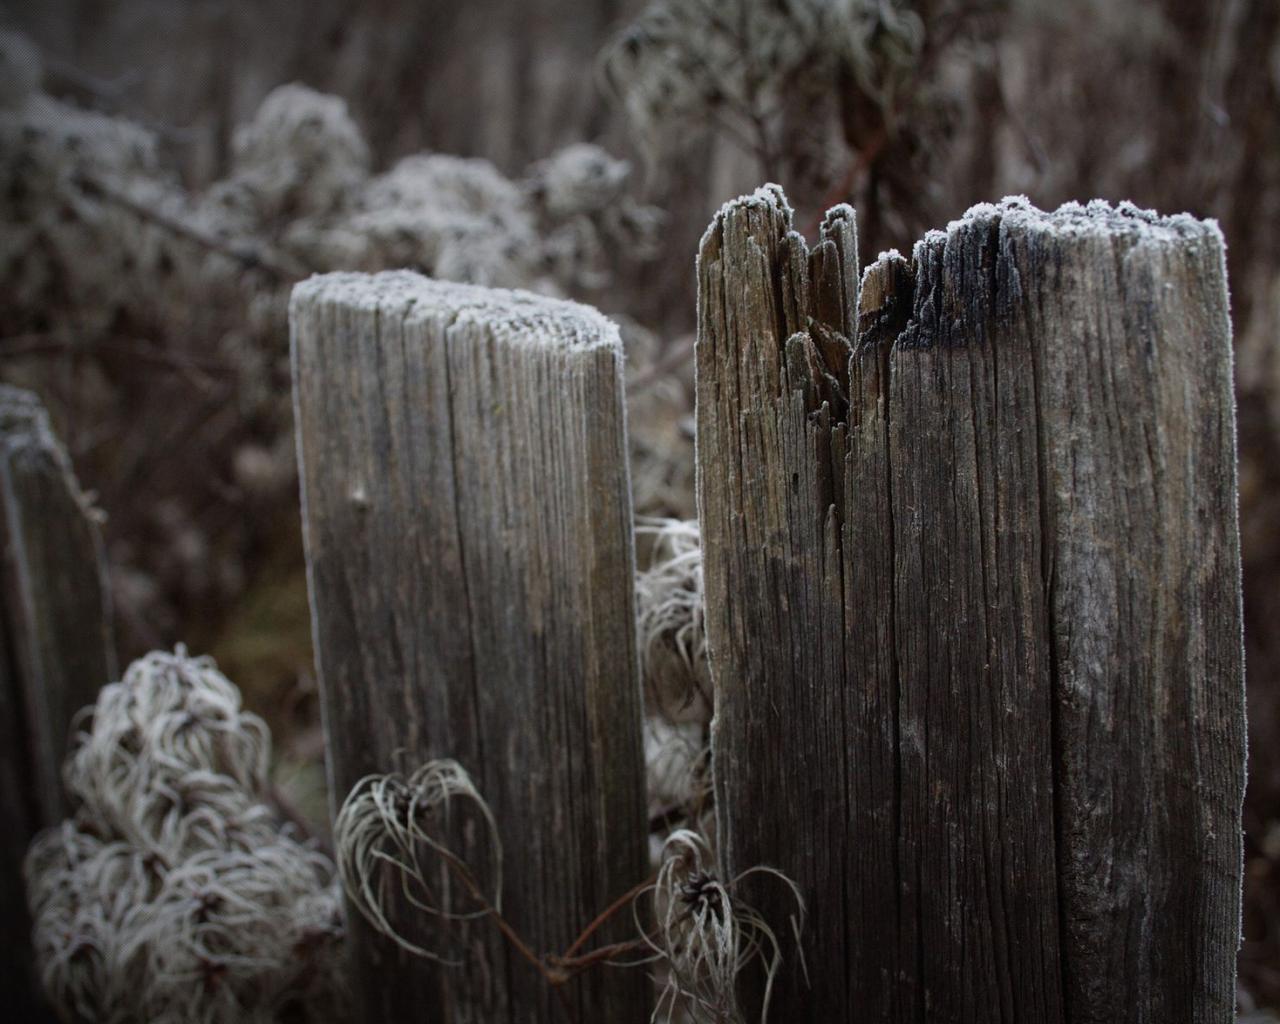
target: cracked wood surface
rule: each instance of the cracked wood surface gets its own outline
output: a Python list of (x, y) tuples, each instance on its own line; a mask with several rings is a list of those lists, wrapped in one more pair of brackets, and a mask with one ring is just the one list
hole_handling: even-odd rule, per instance
[[(406, 273), (319, 276), (296, 287), (291, 310), (296, 418), (310, 587), (334, 807), (361, 776), (451, 756), (468, 769), (496, 816), (505, 849), (503, 912), (535, 951), (560, 953), (597, 913), (648, 873), (633, 592), (634, 562), (619, 341), (615, 326), (587, 308), (525, 294), (440, 283)], [(455, 927), (466, 964), (454, 969), (411, 960), (356, 920), (356, 974), (360, 1005), (369, 1021), (447, 1020), (455, 1022), (648, 1021), (650, 996), (644, 972), (597, 968), (566, 987), (571, 1019), (531, 967), (511, 952), (487, 920)]]
[[(811, 252), (795, 232), (782, 191), (771, 185), (719, 212), (700, 244), (697, 356), (698, 496), (716, 713), (712, 736), (722, 868), (730, 875), (761, 862), (795, 877), (809, 902), (806, 986), (793, 953), (775, 994), (771, 1020), (1227, 1022), (1232, 1019), (1240, 904), (1244, 707), (1230, 336), (1222, 242), (1215, 225), (1095, 204), (1044, 214), (1020, 199), (981, 208), (918, 243), (910, 261), (888, 253), (858, 276), (852, 210), (832, 209)], [(788, 911), (785, 893), (763, 876), (745, 890), (783, 935)], [(748, 1017), (761, 993), (744, 984)]]

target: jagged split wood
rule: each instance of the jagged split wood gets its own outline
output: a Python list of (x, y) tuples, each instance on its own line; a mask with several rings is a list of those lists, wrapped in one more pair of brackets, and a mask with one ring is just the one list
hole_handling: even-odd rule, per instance
[[(647, 874), (640, 701), (634, 633), (634, 560), (618, 333), (606, 319), (584, 307), (525, 294), (434, 282), (410, 273), (314, 277), (295, 288), (292, 305), (294, 392), (314, 632), (335, 806), (362, 775), (451, 756), (467, 768), (495, 813), (506, 854), (504, 914), (538, 953), (562, 952), (593, 917)], [(461, 969), (409, 960), (352, 916), (359, 999), (368, 1020), (563, 1021), (555, 997), (486, 920), (455, 927), (468, 954)], [(647, 1022), (649, 1002), (643, 972), (602, 968), (567, 987), (579, 1021)]]
[[(710, 655), (716, 702), (713, 744), (719, 836), (727, 872), (764, 862), (798, 879), (813, 911), (804, 944), (810, 987), (793, 961), (775, 996), (776, 1021), (1231, 1021), (1240, 911), (1244, 707), (1230, 335), (1222, 241), (1215, 225), (1097, 203), (1043, 214), (1021, 199), (983, 207), (918, 243), (911, 261), (885, 254), (859, 280), (852, 210), (830, 210), (812, 252), (794, 231), (782, 192), (770, 186), (720, 211), (700, 245), (697, 361), (698, 485)], [(783, 921), (784, 897), (761, 878), (748, 898)]]
[(47, 1019), (32, 966), (29, 922), (22, 879), (22, 860), (34, 833), (63, 819), (67, 809), (59, 778), (75, 712), (94, 701), (99, 688), (116, 677), (104, 557), (97, 516), (76, 482), (66, 452), (52, 432), (47, 414), (35, 394), (0, 384), (0, 578), (0, 817), (6, 830), (0, 846), (0, 938), (7, 953), (0, 959), (0, 991), (4, 991), (7, 1010), (21, 1020)]

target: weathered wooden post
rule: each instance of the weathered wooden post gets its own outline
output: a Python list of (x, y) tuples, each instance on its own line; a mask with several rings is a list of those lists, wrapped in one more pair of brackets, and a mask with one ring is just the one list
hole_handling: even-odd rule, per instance
[(59, 778), (74, 713), (95, 700), (98, 689), (116, 675), (103, 550), (96, 514), (76, 482), (67, 454), (52, 432), (47, 414), (34, 393), (0, 384), (0, 578), (0, 817), (5, 829), (0, 848), (0, 935), (7, 953), (0, 960), (0, 988), (15, 1019), (40, 1020), (42, 1002), (33, 969), (21, 865), (34, 833), (64, 818), (67, 809)]
[[(470, 771), (496, 815), (506, 853), (504, 914), (537, 952), (562, 952), (589, 921), (648, 872), (633, 601), (634, 562), (619, 341), (615, 326), (585, 307), (526, 294), (435, 282), (410, 273), (316, 277), (296, 287), (292, 304), (294, 392), (314, 630), (335, 807), (362, 775), (451, 756)], [(488, 920), (467, 925), (462, 943), (473, 951), (461, 969), (410, 960), (351, 915), (359, 999), (368, 1020), (562, 1021), (554, 996), (528, 965), (512, 954)], [(586, 973), (567, 993), (580, 1021), (647, 1022), (650, 1002), (643, 972), (605, 969)]]
[[(795, 232), (783, 194), (770, 186), (721, 210), (700, 245), (697, 364), (698, 476), (711, 667), (717, 693), (713, 746), (721, 855), (728, 873), (765, 862), (800, 881), (813, 915), (804, 945), (811, 987), (793, 967), (775, 994), (773, 1020), (1230, 1022), (1240, 905), (1244, 716), (1231, 353), (1222, 239), (1214, 225), (1097, 204), (1042, 213), (1020, 199), (981, 208), (918, 243), (911, 262), (889, 253), (858, 277), (851, 210), (833, 209), (812, 252)], [(750, 895), (779, 921), (787, 906), (764, 877)]]

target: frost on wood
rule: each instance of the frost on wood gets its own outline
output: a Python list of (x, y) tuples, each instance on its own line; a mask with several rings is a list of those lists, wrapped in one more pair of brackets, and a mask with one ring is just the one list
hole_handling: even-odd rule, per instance
[[(531, 294), (434, 281), (406, 272), (324, 275), (298, 285), (292, 300), (293, 363), (305, 534), (332, 793), (341, 798), (366, 776), (448, 757), (465, 768), (492, 809), (504, 852), (503, 914), (532, 950), (565, 950), (593, 916), (644, 878), (646, 831), (640, 697), (634, 627), (634, 563), (622, 393), (622, 352), (617, 328), (592, 309)], [(410, 957), (355, 916), (352, 931), (359, 998), (367, 1014), (380, 1020), (435, 1012), (448, 1019), (489, 1021), (517, 1011), (528, 1020), (555, 1020), (557, 998), (487, 921), (452, 921), (447, 948), (461, 952), (462, 966), (447, 968)], [(649, 1014), (641, 975), (589, 972), (563, 989), (583, 1019), (646, 1020)], [(422, 950), (446, 947), (407, 894), (386, 907), (385, 921), (400, 939)], [(467, 864), (484, 861), (483, 835), (460, 828), (447, 842)]]
[(612, 362), (620, 355), (621, 345), (617, 327), (589, 306), (548, 298), (530, 292), (488, 288), (467, 284), (433, 280), (408, 271), (389, 271), (377, 274), (337, 273), (313, 277), (295, 287), (291, 306), (295, 324), (301, 314), (316, 308), (335, 312), (343, 310), (389, 317), (403, 328), (431, 325), (447, 330), (472, 327), (484, 330), (492, 342), (508, 348), (550, 353), (601, 351)]
[(766, 862), (795, 877), (813, 910), (807, 947), (810, 986), (784, 970), (775, 1001), (782, 1018), (918, 1020), (921, 1013), (984, 1019), (994, 1006), (1037, 1020), (1229, 1021), (1239, 913), (1243, 698), (1229, 330), (1221, 237), (1214, 224), (1097, 203), (1044, 213), (1020, 198), (980, 207), (917, 244), (910, 261), (889, 253), (858, 275), (851, 210), (833, 209), (812, 249), (794, 231), (783, 194), (770, 186), (721, 210), (703, 240), (699, 257), (698, 472), (708, 646), (716, 709), (712, 732), (719, 842), (725, 869)]
[(193, 1022), (272, 1021), (290, 1013), (318, 1021), (333, 1011), (343, 928), (332, 863), (278, 820), (266, 802), (270, 736), (261, 720), (242, 709), (238, 690), (204, 658), (189, 658), (181, 648), (174, 654), (155, 652), (132, 664), (121, 681), (104, 687), (95, 706), (87, 708), (63, 773), (74, 816), (37, 836), (28, 854), (25, 869), (41, 978), (52, 1005), (68, 1020)]

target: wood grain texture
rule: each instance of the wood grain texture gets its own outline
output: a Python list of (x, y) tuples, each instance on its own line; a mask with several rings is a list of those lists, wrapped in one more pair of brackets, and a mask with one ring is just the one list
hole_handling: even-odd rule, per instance
[(18, 1019), (48, 1019), (31, 965), (30, 927), (20, 869), (28, 844), (37, 831), (60, 821), (68, 812), (59, 776), (75, 713), (95, 700), (98, 688), (117, 677), (109, 601), (98, 515), (78, 486), (65, 451), (53, 433), (46, 412), (34, 394), (0, 384), (0, 542), (4, 547), (0, 572), (0, 817), (7, 827), (0, 849), (0, 934), (8, 951), (0, 968), (0, 986)]
[[(640, 698), (634, 631), (634, 562), (620, 352), (617, 329), (591, 309), (525, 294), (439, 283), (408, 273), (314, 277), (293, 292), (292, 321), (295, 403), (313, 620), (335, 806), (361, 776), (452, 756), (470, 771), (497, 817), (505, 850), (504, 913), (536, 951), (562, 952), (597, 912), (647, 874)], [(368, 1020), (559, 1021), (568, 1019), (532, 968), (511, 954), (490, 924), (481, 921), (461, 930), (467, 963), (456, 970), (406, 958), (359, 923), (355, 946), (360, 1000)], [(650, 999), (643, 973), (602, 968), (567, 987), (576, 1021), (648, 1021)]]
[[(813, 913), (804, 944), (810, 985), (792, 964), (777, 994), (772, 1020), (1011, 1021), (1230, 1021), (1239, 913), (1244, 738), (1241, 626), (1230, 345), (1221, 239), (1214, 225), (1094, 204), (1044, 214), (1019, 199), (981, 208), (918, 243), (910, 261), (890, 253), (857, 276), (849, 209), (832, 210), (811, 253), (794, 231), (782, 192), (771, 186), (724, 207), (704, 236), (699, 256), (698, 491), (716, 718), (712, 730), (722, 868), (730, 874), (764, 862), (799, 881)], [(776, 922), (785, 920), (785, 897), (764, 879), (748, 893)]]

